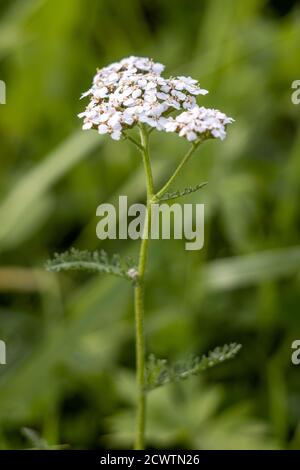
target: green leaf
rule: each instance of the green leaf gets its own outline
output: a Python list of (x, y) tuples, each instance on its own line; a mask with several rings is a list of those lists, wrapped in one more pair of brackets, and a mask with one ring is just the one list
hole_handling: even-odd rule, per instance
[(241, 287), (254, 285), (262, 282), (274, 280), (290, 276), (298, 272), (300, 268), (300, 245), (292, 247), (275, 249), (257, 252), (245, 255), (214, 260), (207, 264), (203, 271), (201, 279), (205, 279), (205, 285), (209, 290), (220, 291), (234, 289)]
[(195, 185), (197, 186), (192, 186), (182, 189), (184, 190), (179, 190), (172, 192), (168, 192), (162, 195), (159, 199), (159, 201), (165, 201), (179, 198), (180, 197), (188, 195), (201, 189), (205, 186), (207, 185), (207, 181), (199, 184)]
[(169, 374), (167, 360), (161, 359), (156, 358), (154, 354), (151, 354), (149, 357), (146, 368), (146, 381), (147, 385), (146, 387), (148, 391), (166, 383), (166, 379), (167, 379)]
[(167, 361), (163, 359), (158, 359), (153, 355), (150, 356), (146, 367), (146, 390), (149, 391), (166, 384), (177, 381), (186, 379), (192, 376), (197, 375), (203, 371), (233, 358), (234, 358), (241, 348), (241, 344), (231, 343), (231, 344), (216, 348), (208, 353), (208, 354), (201, 357), (192, 357), (188, 360), (176, 363), (172, 366), (168, 366)]
[(46, 270), (56, 272), (74, 270), (80, 270), (85, 271), (111, 274), (134, 282), (138, 279), (138, 274), (136, 268), (129, 264), (131, 260), (125, 261), (127, 262), (122, 261), (119, 255), (115, 254), (110, 257), (104, 250), (90, 252), (86, 250), (82, 251), (72, 248), (70, 250), (61, 254), (55, 254), (53, 259), (48, 261), (46, 264)]

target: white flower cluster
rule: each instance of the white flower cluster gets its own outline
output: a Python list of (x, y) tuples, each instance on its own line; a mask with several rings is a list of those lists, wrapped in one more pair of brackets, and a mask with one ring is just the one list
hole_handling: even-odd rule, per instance
[(175, 119), (170, 117), (165, 125), (166, 132), (178, 132), (180, 137), (184, 137), (189, 141), (193, 141), (198, 140), (199, 136), (220, 138), (222, 141), (226, 136), (226, 125), (235, 121), (218, 110), (195, 106), (193, 108), (178, 115)]
[[(122, 132), (138, 123), (144, 123), (161, 131), (176, 132), (190, 140), (195, 140), (206, 132), (215, 137), (224, 138), (226, 132), (225, 128), (226, 124), (233, 121), (218, 111), (201, 108), (197, 105), (195, 96), (208, 94), (207, 90), (201, 89), (197, 81), (189, 77), (181, 76), (167, 79), (161, 76), (164, 69), (162, 64), (154, 62), (150, 59), (131, 56), (97, 71), (92, 86), (82, 97), (90, 96), (90, 101), (85, 111), (78, 116), (83, 119), (83, 130), (94, 128), (101, 134), (110, 134), (113, 139), (118, 140), (122, 137)], [(168, 116), (173, 111), (184, 111), (175, 118)]]

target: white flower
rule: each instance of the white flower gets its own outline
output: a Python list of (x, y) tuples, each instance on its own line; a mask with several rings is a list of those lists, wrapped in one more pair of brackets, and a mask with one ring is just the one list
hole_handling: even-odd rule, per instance
[(113, 130), (115, 131), (111, 132), (111, 138), (114, 140), (120, 140), (121, 136), (121, 130)]
[(98, 126), (98, 130), (99, 134), (104, 134), (108, 132), (108, 126), (104, 124), (102, 124)]
[(132, 93), (132, 98), (135, 99), (139, 98), (142, 94), (142, 90), (140, 89), (135, 89)]
[(190, 77), (179, 76), (171, 80), (172, 86), (176, 89), (174, 90), (182, 91), (186, 91), (192, 94), (196, 95), (200, 94), (204, 95), (208, 93), (208, 91), (203, 89), (199, 89), (197, 80), (193, 79)]
[(93, 128), (93, 122), (91, 121), (87, 121), (83, 124), (82, 129), (84, 130), (88, 130)]
[[(216, 116), (204, 108), (199, 108), (196, 102), (195, 95), (205, 95), (208, 91), (200, 88), (197, 80), (184, 76), (165, 78), (160, 75), (164, 69), (163, 65), (147, 58), (131, 56), (97, 71), (94, 77), (92, 86), (81, 98), (89, 96), (90, 101), (84, 112), (78, 115), (83, 121), (83, 130), (96, 128), (100, 134), (109, 134), (113, 139), (118, 140), (122, 137), (122, 132), (140, 122), (167, 132), (175, 132), (191, 141), (196, 140), (199, 134), (208, 132), (210, 136), (223, 138), (226, 134), (224, 126), (228, 123), (220, 115)], [(176, 118), (166, 116), (175, 111), (185, 111)], [(202, 110), (199, 116), (199, 109)]]
[(220, 138), (222, 141), (226, 136), (226, 125), (232, 123), (234, 120), (218, 110), (201, 107), (195, 105), (191, 110), (182, 112), (175, 119), (171, 117), (167, 118), (163, 128), (167, 132), (177, 132), (180, 137), (184, 137), (190, 141), (194, 141), (200, 138), (206, 137), (205, 138), (211, 137)]
[(168, 121), (168, 118), (166, 123), (165, 121), (164, 128), (166, 131), (167, 132), (176, 132), (176, 131), (178, 128), (178, 123), (174, 120), (170, 120), (170, 117)]
[(106, 98), (104, 97), (108, 96), (108, 89), (105, 85), (104, 87), (98, 89), (94, 91), (94, 97), (99, 99), (100, 98)]

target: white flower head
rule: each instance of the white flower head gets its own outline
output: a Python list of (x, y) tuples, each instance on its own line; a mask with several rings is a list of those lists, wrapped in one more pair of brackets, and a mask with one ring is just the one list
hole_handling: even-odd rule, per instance
[(174, 132), (178, 133), (180, 137), (184, 137), (190, 141), (194, 141), (200, 138), (220, 138), (222, 141), (226, 136), (226, 125), (235, 121), (218, 110), (201, 107), (197, 105), (187, 111), (184, 111), (175, 118), (171, 117), (167, 118), (163, 128), (167, 132)]
[[(196, 102), (196, 96), (208, 94), (207, 90), (201, 89), (197, 81), (193, 78), (184, 76), (165, 78), (161, 75), (165, 66), (148, 58), (131, 56), (97, 71), (94, 77), (92, 86), (81, 98), (89, 96), (90, 100), (85, 111), (78, 115), (83, 121), (83, 130), (97, 129), (100, 134), (109, 134), (113, 139), (118, 140), (122, 137), (124, 131), (139, 123), (144, 123), (161, 131), (176, 132), (189, 140), (196, 140), (203, 129), (210, 132), (211, 136), (223, 138), (226, 134), (225, 125), (232, 121), (221, 113), (216, 115), (214, 110), (207, 110), (198, 106)], [(176, 118), (170, 117), (170, 113), (181, 112)], [(185, 115), (189, 122), (184, 123)], [(202, 128), (199, 122), (202, 121)]]

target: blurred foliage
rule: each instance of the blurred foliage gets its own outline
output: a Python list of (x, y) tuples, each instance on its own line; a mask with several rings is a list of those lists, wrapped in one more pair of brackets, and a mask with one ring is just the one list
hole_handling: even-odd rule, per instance
[[(128, 195), (130, 203), (144, 200), (144, 184), (139, 152), (128, 142), (115, 143), (92, 132), (84, 133), (76, 116), (84, 104), (77, 99), (88, 88), (96, 68), (131, 54), (149, 56), (167, 65), (166, 74), (193, 75), (210, 93), (202, 104), (219, 108), (236, 119), (225, 142), (209, 142), (200, 149), (185, 169), (180, 185), (184, 187), (208, 181), (206, 188), (186, 196), (185, 202), (203, 202), (206, 208), (205, 247), (199, 252), (184, 251), (184, 240), (152, 241), (148, 272), (147, 309), (148, 351), (173, 363), (186, 354), (201, 355), (218, 345), (235, 341), (244, 345), (237, 358), (189, 380), (154, 390), (149, 396), (148, 446), (164, 448), (229, 449), (285, 448), (300, 449), (300, 369), (291, 364), (291, 342), (300, 337), (300, 247), (299, 243), (300, 143), (300, 107), (291, 103), (291, 82), (300, 78), (300, 9), (297, 1), (237, 0), (172, 0), (89, 0), (62, 0), (7, 0), (0, 4), (0, 78), (7, 84), (7, 104), (0, 107), (1, 158), (0, 243), (0, 338), (7, 342), (7, 366), (0, 366), (0, 448), (9, 449), (29, 447), (21, 429), (30, 428), (29, 437), (39, 445), (56, 446), (64, 443), (73, 448), (116, 448), (131, 446), (135, 401), (133, 304), (131, 283), (102, 275), (43, 272), (45, 259), (74, 245), (77, 249), (103, 249), (137, 257), (138, 242), (126, 241), (99, 242), (96, 237), (96, 207), (103, 202), (116, 202), (120, 194)], [(152, 134), (152, 153), (156, 185), (163, 182), (179, 160), (187, 145), (174, 135)]]

